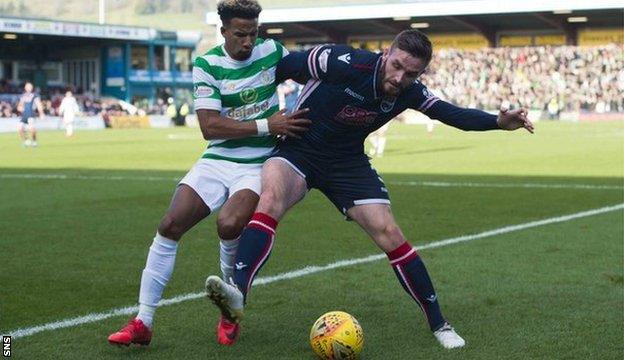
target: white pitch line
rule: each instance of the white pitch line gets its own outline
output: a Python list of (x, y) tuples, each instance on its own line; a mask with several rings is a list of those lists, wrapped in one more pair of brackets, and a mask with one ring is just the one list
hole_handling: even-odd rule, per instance
[[(474, 240), (518, 231), (550, 224), (559, 223), (624, 209), (624, 202), (613, 206), (604, 207), (562, 216), (554, 217), (526, 223), (499, 228), (475, 234), (456, 237), (434, 242), (416, 247), (417, 250), (431, 249)], [(15, 338), (27, 337), (45, 331), (73, 327), (84, 324), (96, 322), (117, 316), (134, 314), (139, 310), (137, 305), (109, 310), (105, 312), (95, 313), (27, 328), (18, 329), (7, 332)], [(293, 279), (338, 268), (351, 266), (376, 261), (385, 258), (386, 254), (374, 254), (366, 257), (344, 260), (320, 266), (309, 266), (296, 270), (275, 275), (255, 279), (253, 286), (265, 285), (284, 280)], [(200, 298), (205, 296), (205, 292), (190, 293), (159, 301), (159, 306), (166, 306)]]
[(175, 182), (179, 181), (182, 177), (170, 177), (148, 176), (131, 176), (97, 175), (87, 175), (65, 174), (0, 174), (0, 179), (29, 179), (40, 180), (38, 179), (47, 180), (94, 180), (117, 181), (126, 181), (130, 180), (141, 181), (170, 181)]
[(438, 187), (467, 187), (490, 188), (534, 188), (557, 189), (582, 189), (617, 190), (624, 190), (624, 186), (604, 185), (580, 184), (558, 184), (536, 183), (484, 183), (462, 182), (443, 182), (421, 181), (391, 181), (387, 183), (394, 185)]
[[(578, 184), (559, 184), (537, 183), (487, 183), (465, 182), (447, 182), (425, 181), (387, 181), (386, 183), (391, 185), (404, 186), (439, 187), (464, 187), (487, 188), (532, 188), (555, 189), (574, 189), (597, 190), (624, 190), (624, 186), (610, 185)], [(51, 180), (94, 180), (117, 181), (165, 181), (178, 182), (182, 177), (144, 176), (87, 175), (61, 174), (17, 174), (0, 174), (0, 179), (32, 179), (36, 180), (40, 179)]]

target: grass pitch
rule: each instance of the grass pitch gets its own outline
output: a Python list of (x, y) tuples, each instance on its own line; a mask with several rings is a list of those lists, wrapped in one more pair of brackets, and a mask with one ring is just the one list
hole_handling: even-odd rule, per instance
[[(366, 339), (361, 359), (452, 358), (622, 358), (624, 351), (624, 217), (621, 210), (488, 237), (464, 243), (420, 251), (436, 285), (443, 312), (467, 340), (467, 347), (457, 351), (441, 350), (429, 332), (421, 312), (400, 287), (385, 259), (255, 286), (250, 295), (240, 343), (228, 349), (217, 345), (213, 334), (218, 312), (202, 298), (160, 308), (155, 316), (155, 336), (149, 348), (114, 348), (105, 341), (108, 334), (123, 326), (130, 316), (122, 316), (13, 339), (14, 358), (127, 359), (213, 358), (218, 359), (314, 359), (307, 339), (312, 322), (325, 311), (342, 310), (353, 314), (363, 326)], [(74, 139), (65, 139), (60, 132), (40, 133), (40, 148), (22, 149), (15, 134), (0, 134), (0, 333), (4, 333), (136, 304), (141, 270), (158, 221), (166, 209), (176, 182), (197, 159), (205, 144), (197, 129), (79, 131)], [(535, 135), (518, 132), (463, 133), (440, 125), (430, 137), (421, 126), (392, 125), (385, 157), (372, 160), (390, 189), (395, 216), (411, 243), (416, 245), (624, 203), (624, 122), (581, 124), (541, 122)], [(349, 223), (315, 190), (282, 221), (272, 256), (259, 275), (265, 277), (380, 253), (355, 223)], [(210, 217), (182, 238), (174, 274), (164, 298), (200, 292), (206, 275), (219, 273), (214, 217)]]

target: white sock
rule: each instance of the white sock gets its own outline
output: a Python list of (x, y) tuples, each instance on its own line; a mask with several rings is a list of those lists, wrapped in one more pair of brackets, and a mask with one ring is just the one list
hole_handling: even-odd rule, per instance
[(174, 266), (178, 243), (157, 233), (150, 248), (145, 267), (142, 274), (139, 298), (139, 312), (137, 316), (144, 324), (150, 328), (152, 327), (153, 317), (157, 305), (161, 298), (165, 287), (171, 276)]
[(427, 129), (428, 133), (432, 133), (432, 132), (434, 128), (434, 122), (432, 121), (428, 121), (426, 127), (427, 125)]
[(220, 266), (222, 273), (222, 277), (224, 281), (229, 282), (229, 280), (233, 275), (235, 257), (236, 253), (239, 243), (240, 236), (232, 240), (220, 240)]
[(377, 144), (377, 155), (379, 156), (383, 155), (385, 149), (386, 141), (386, 137), (380, 137)]

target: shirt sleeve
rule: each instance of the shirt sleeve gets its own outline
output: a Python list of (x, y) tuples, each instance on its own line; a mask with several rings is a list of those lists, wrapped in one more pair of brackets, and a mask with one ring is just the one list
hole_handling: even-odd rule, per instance
[(302, 83), (310, 79), (317, 80), (336, 81), (340, 81), (348, 71), (351, 58), (352, 47), (340, 45), (320, 45), (303, 52), (295, 52), (291, 53), (285, 57), (278, 63), (276, 76), (279, 82), (290, 78)]
[(282, 54), (281, 58), (283, 58), (289, 55), (289, 51), (280, 43), (278, 42), (273, 40), (275, 44), (276, 48), (281, 50)]
[(497, 116), (477, 109), (462, 108), (449, 103), (440, 99), (419, 82), (415, 83), (415, 91), (410, 108), (420, 111), (429, 117), (440, 121), (450, 126), (467, 131), (482, 131), (499, 129), (497, 121)]
[(206, 109), (219, 111), (222, 109), (220, 89), (219, 88), (218, 83), (211, 74), (211, 67), (207, 60), (202, 57), (197, 57), (194, 62), (192, 77), (193, 77), (193, 88), (194, 109)]

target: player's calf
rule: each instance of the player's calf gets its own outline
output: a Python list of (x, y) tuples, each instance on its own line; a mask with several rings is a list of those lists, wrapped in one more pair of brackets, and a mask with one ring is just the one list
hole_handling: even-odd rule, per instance
[(438, 298), (428, 273), (424, 264), (416, 251), (407, 241), (393, 251), (386, 253), (399, 281), (404, 289), (415, 301), (423, 311), (426, 317), (432, 332), (440, 328), (445, 322), (440, 309)]

